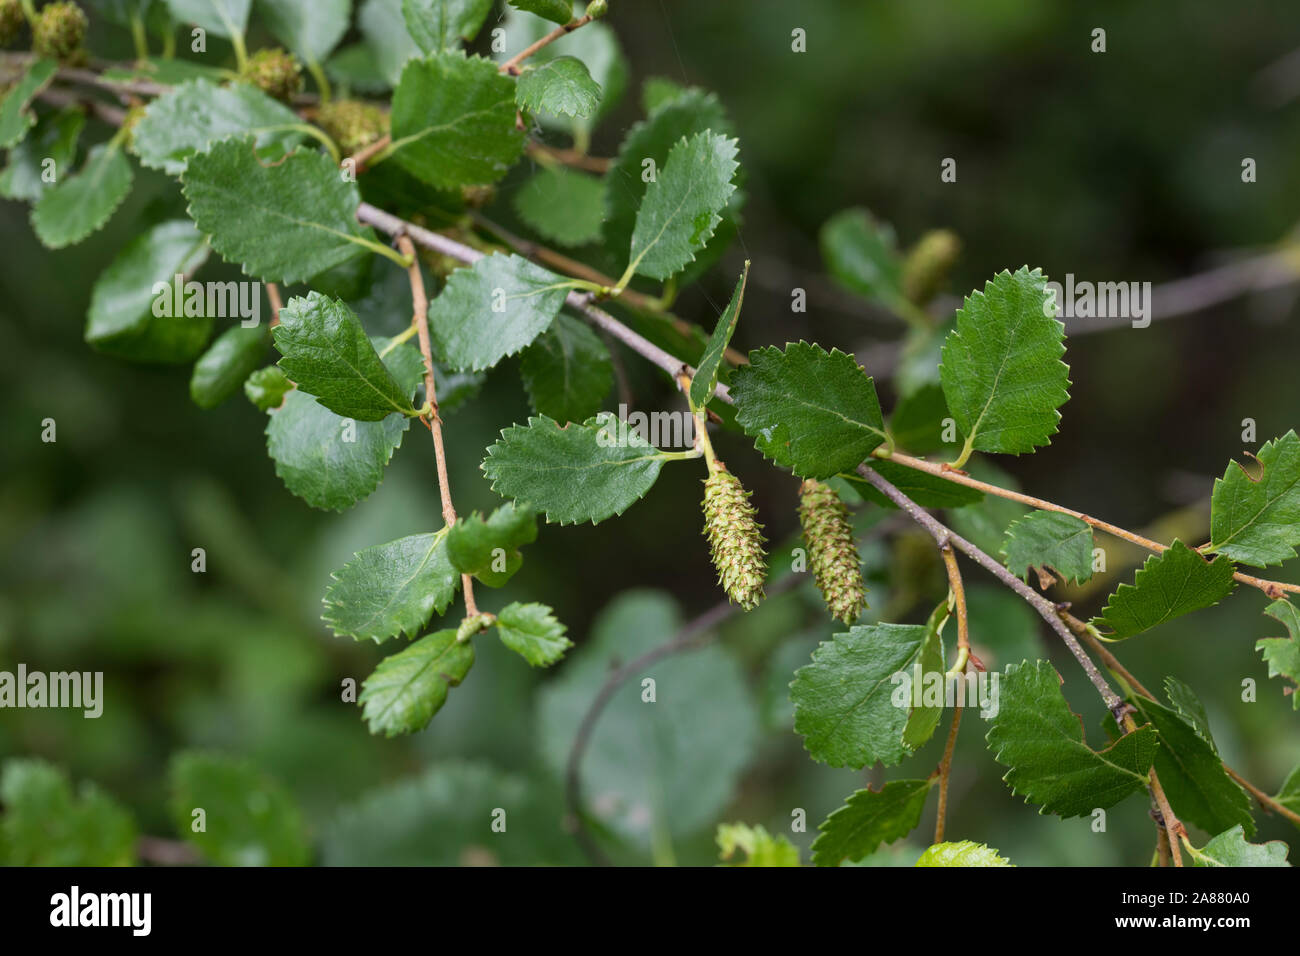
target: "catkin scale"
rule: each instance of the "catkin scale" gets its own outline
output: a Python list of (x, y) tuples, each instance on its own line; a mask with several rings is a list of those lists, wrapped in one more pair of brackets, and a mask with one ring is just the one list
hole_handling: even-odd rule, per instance
[(706, 479), (703, 503), (706, 536), (710, 544), (713, 563), (719, 574), (719, 582), (732, 601), (747, 611), (756, 607), (763, 597), (763, 586), (767, 573), (760, 525), (755, 520), (756, 511), (739, 479), (718, 462), (717, 470)]
[(799, 511), (803, 535), (815, 581), (832, 616), (851, 625), (866, 605), (865, 590), (858, 551), (854, 543), (847, 508), (833, 489), (819, 481), (805, 480), (801, 486)]

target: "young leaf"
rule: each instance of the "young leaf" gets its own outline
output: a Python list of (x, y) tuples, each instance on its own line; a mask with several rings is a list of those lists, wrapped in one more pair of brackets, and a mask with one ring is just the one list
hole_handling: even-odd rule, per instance
[(235, 324), (216, 339), (195, 365), (190, 383), (190, 397), (200, 408), (209, 409), (214, 408), (236, 393), (248, 377), (260, 367), (267, 350), (268, 338), (265, 326), (260, 325), (248, 328)]
[(846, 860), (856, 862), (876, 851), (882, 843), (891, 843), (907, 835), (918, 825), (929, 791), (938, 778), (888, 781), (879, 790), (863, 789), (854, 793), (818, 827), (819, 834), (812, 844), (812, 862), (818, 866), (837, 866)]
[(184, 83), (169, 90), (152, 101), (132, 132), (132, 148), (144, 166), (163, 170), (171, 175), (181, 175), (193, 155), (206, 150), (211, 144), (233, 136), (252, 136), (256, 149), (278, 155), (291, 150), (303, 140), (303, 121), (292, 109), (267, 95), (252, 84), (240, 83), (223, 86), (201, 79)]
[(1230, 594), (1235, 586), (1233, 562), (1221, 556), (1209, 561), (1177, 539), (1163, 554), (1150, 556), (1136, 575), (1134, 585), (1122, 584), (1110, 598), (1101, 616), (1091, 622), (1096, 626), (1109, 629), (1105, 636), (1112, 639), (1128, 638), (1187, 613), (1212, 606)]
[(485, 521), (476, 511), (450, 528), (447, 543), (447, 554), (453, 567), (460, 573), (475, 575), (491, 570), (499, 551), (509, 554), (536, 540), (537, 532), (535, 516), (532, 511), (509, 502), (496, 509)]
[(943, 344), (940, 379), (949, 408), (966, 441), (958, 461), (964, 463), (971, 450), (1019, 454), (1049, 443), (1061, 416), (1057, 410), (1068, 399), (1069, 369), (1062, 360), (1064, 326), (1046, 310), (1049, 297), (1041, 271), (1023, 267), (1014, 273), (1003, 271), (986, 284), (984, 291), (968, 295), (956, 317), (956, 326)]
[[(242, 759), (212, 754), (185, 751), (172, 758), (169, 770), (170, 797), (169, 806), (176, 831), (196, 846), (208, 861), (220, 866), (305, 866), (311, 854), (300, 812), (286, 788)], [(194, 809), (203, 808), (206, 829), (194, 830)]]
[(445, 702), (449, 689), (460, 684), (474, 663), (473, 643), (456, 641), (456, 629), (446, 629), (424, 637), (403, 650), (384, 659), (364, 683), (359, 701), (372, 734), (384, 733), (388, 737), (415, 732), (425, 728)]
[(357, 640), (369, 639), (379, 643), (402, 635), (413, 637), (427, 625), (434, 613), (442, 614), (453, 601), (461, 576), (448, 557), (446, 528), (434, 533), (412, 535), (356, 552), (352, 561), (331, 574), (332, 582), (324, 595), (322, 620), (340, 637), (349, 636)]
[(37, 121), (29, 107), (31, 102), (52, 81), (59, 65), (54, 60), (38, 58), (30, 61), (21, 77), (9, 88), (0, 104), (0, 149), (9, 149), (18, 144)]
[(136, 826), (128, 811), (88, 781), (75, 792), (65, 772), (39, 759), (8, 759), (0, 776), (0, 799), (6, 810), (0, 818), (0, 861), (9, 866), (31, 866), (90, 867), (129, 866), (135, 862)]
[(493, 5), (493, 0), (402, 0), (402, 11), (409, 34), (424, 53), (429, 54), (456, 49), (462, 40), (468, 41), (478, 33)]
[(715, 838), (719, 848), (719, 856), (722, 861), (730, 861), (738, 850), (744, 854), (744, 861), (722, 862), (722, 866), (741, 867), (800, 867), (799, 850), (783, 835), (772, 836), (762, 825), (753, 827), (739, 823), (735, 824), (719, 824)]
[(1223, 478), (1216, 480), (1212, 496), (1211, 519), (1211, 550), (1237, 561), (1257, 567), (1279, 564), (1294, 556), (1300, 541), (1300, 439), (1293, 429), (1281, 437), (1264, 445), (1256, 458), (1262, 473), (1257, 480), (1235, 464), (1229, 465)]
[(1040, 813), (1051, 813), (1065, 818), (1085, 815), (1097, 808), (1109, 808), (1147, 785), (1147, 774), (1156, 755), (1158, 738), (1155, 730), (1147, 725), (1125, 735), (1103, 751), (1094, 751), (1087, 746), (1080, 717), (1071, 712), (1060, 688), (1061, 678), (1049, 662), (1041, 661), (1008, 666), (1000, 682), (1000, 702), (986, 738), (996, 760), (1010, 769), (1004, 778), (1014, 793), (1040, 806)]
[(691, 381), (689, 393), (690, 402), (693, 407), (702, 409), (712, 397), (717, 384), (720, 370), (725, 360), (725, 353), (733, 335), (740, 315), (750, 263), (747, 259), (728, 305), (720, 317), (713, 333), (701, 357), (695, 374)]
[(314, 395), (320, 403), (338, 415), (363, 421), (380, 421), (392, 412), (410, 414), (413, 410), (408, 394), (385, 367), (355, 313), (343, 301), (312, 292), (306, 296), (290, 299), (280, 311), (280, 324), (273, 329), (275, 345), (283, 355), (278, 364), (299, 389)]
[(600, 87), (592, 78), (586, 66), (575, 57), (562, 56), (525, 69), (517, 78), (516, 103), (519, 109), (556, 115), (589, 117), (597, 108), (600, 101)]
[(1093, 536), (1089, 525), (1075, 517), (1057, 512), (1039, 511), (1032, 512), (1008, 526), (1002, 552), (1006, 558), (1006, 565), (1011, 571), (1028, 580), (1031, 569), (1049, 569), (1057, 574), (1062, 581), (1084, 582), (1092, 576)]
[(191, 158), (182, 177), (184, 193), (189, 202), (189, 212), (200, 230), (209, 236), (212, 247), (228, 260), (241, 263), (246, 274), (285, 284), (300, 281), (337, 266), (357, 254), (358, 246), (373, 246), (373, 231), (358, 224), (355, 213), (361, 200), (355, 182), (346, 182), (328, 156), (298, 148), (276, 165), (264, 166), (255, 154), (251, 139), (228, 139)]
[(1256, 642), (1256, 650), (1260, 651), (1268, 667), (1269, 678), (1282, 676), (1292, 683), (1291, 694), (1293, 709), (1300, 710), (1300, 611), (1287, 599), (1278, 599), (1265, 608), (1265, 614), (1285, 624), (1290, 637), (1261, 639)]
[(267, 366), (256, 371), (249, 376), (244, 383), (244, 392), (249, 401), (261, 411), (266, 412), (281, 405), (287, 393), (293, 389), (293, 385), (277, 366)]
[(606, 412), (579, 424), (570, 423), (562, 427), (544, 415), (530, 418), (527, 427), (515, 425), (500, 432), (503, 438), (488, 448), (482, 467), (495, 492), (544, 512), (549, 523), (569, 524), (590, 521), (594, 524), (621, 513), (646, 494), (653, 485), (667, 456)]
[(528, 345), (549, 327), (573, 285), (556, 275), (514, 254), (493, 254), (480, 259), (469, 268), (457, 269), (449, 278), (442, 292), (429, 305), (430, 330), (440, 359), (456, 369), (484, 370)]
[(393, 97), (391, 117), (394, 159), (416, 178), (441, 188), (496, 182), (507, 172), (524, 150), (525, 133), (515, 126), (515, 89), (512, 79), (499, 73), (494, 63), (476, 56), (468, 57), (458, 51), (447, 51), (407, 63)]
[[(205, 346), (213, 323), (204, 301), (194, 315), (185, 315), (183, 291), (178, 304), (174, 276), (190, 277), (206, 260), (211, 250), (189, 220), (173, 220), (159, 223), (127, 243), (115, 259), (94, 281), (85, 329), (85, 340), (99, 352), (133, 360), (178, 362), (191, 360)], [(168, 314), (154, 315), (154, 305), (162, 295), (168, 298), (171, 308), (158, 310)]]
[(557, 166), (541, 170), (524, 183), (515, 196), (514, 202), (521, 219), (542, 236), (565, 246), (579, 246), (599, 239), (605, 211), (605, 181), (565, 167)]
[(791, 468), (799, 477), (821, 479), (843, 472), (850, 472), (886, 439), (883, 420), (873, 381), (852, 357), (836, 349), (827, 354), (820, 346), (803, 342), (788, 344), (784, 352), (773, 346), (750, 352), (750, 365), (736, 369), (730, 386), (737, 410), (737, 423), (754, 439), (759, 452), (781, 465)]
[(901, 274), (902, 265), (892, 227), (874, 219), (867, 209), (855, 208), (841, 211), (824, 223), (819, 234), (821, 256), (830, 275), (841, 285), (855, 293), (893, 308), (903, 301)]
[(533, 667), (548, 666), (557, 662), (573, 644), (565, 635), (565, 626), (555, 619), (551, 608), (539, 603), (523, 604), (515, 602), (502, 609), (497, 616), (496, 625), (500, 639), (509, 648), (519, 654)]
[[(612, 250), (627, 248), (630, 244), (638, 212), (649, 184), (645, 175), (646, 169), (662, 170), (672, 148), (680, 139), (708, 130), (729, 134), (731, 127), (716, 96), (698, 89), (690, 89), (651, 113), (648, 119), (634, 125), (625, 138), (613, 163), (606, 174), (607, 190), (607, 214), (604, 226), (605, 245)], [(590, 26), (578, 34), (586, 33)]]
[(285, 46), (307, 62), (321, 63), (340, 41), (350, 25), (351, 15), (351, 0), (256, 0), (257, 12), (269, 31)]
[(247, 27), (252, 0), (165, 0), (173, 18), (181, 23), (188, 23), (202, 28), (208, 32), (229, 39), (243, 35)]
[(915, 867), (1008, 867), (1013, 865), (995, 850), (985, 845), (967, 841), (935, 844), (926, 849), (916, 863)]
[(1300, 814), (1300, 764), (1289, 773), (1275, 798), (1279, 803)]
[(926, 623), (926, 633), (918, 656), (910, 676), (921, 683), (920, 704), (915, 687), (907, 702), (909, 709), (902, 736), (903, 745), (910, 751), (916, 751), (932, 737), (942, 718), (946, 700), (942, 697), (936, 706), (925, 692), (928, 683), (937, 679), (945, 681), (942, 685), (946, 694), (947, 686), (942, 627), (949, 616), (947, 601), (943, 600), (933, 612)]
[(551, 326), (521, 354), (520, 371), (534, 411), (561, 422), (583, 421), (597, 412), (613, 383), (612, 361), (606, 344), (583, 322), (562, 314), (556, 316)]
[(928, 629), (921, 625), (876, 624), (855, 626), (818, 646), (810, 663), (796, 671), (789, 693), (795, 708), (795, 732), (804, 737), (804, 746), (815, 760), (832, 766), (859, 769), (879, 762), (885, 766), (897, 765), (909, 751), (901, 739), (907, 722), (907, 699), (893, 700), (901, 688), (891, 679), (897, 672), (909, 672), (919, 657)]
[(1288, 846), (1281, 841), (1276, 840), (1261, 844), (1251, 844), (1246, 841), (1242, 827), (1238, 825), (1218, 835), (1209, 841), (1203, 849), (1191, 851), (1195, 865), (1207, 867), (1287, 867)]
[[(276, 472), (290, 491), (313, 507), (341, 512), (372, 493), (382, 480), (385, 466), (411, 423), (409, 416), (393, 414), (378, 422), (360, 422), (338, 416), (297, 388), (287, 393), (282, 404), (271, 412), (266, 430), (269, 456), (274, 460)], [(409, 396), (414, 394), (423, 365), (412, 347), (404, 345), (387, 355), (385, 364)]]
[(90, 152), (81, 170), (46, 191), (32, 209), (31, 222), (37, 237), (47, 248), (58, 249), (80, 242), (104, 226), (131, 190), (133, 174), (130, 163), (117, 142), (96, 145)]
[(1166, 694), (1171, 704), (1181, 717), (1213, 751), (1218, 752), (1210, 730), (1208, 718), (1203, 705), (1189, 686), (1175, 677), (1167, 676), (1164, 682)]
[(517, 9), (531, 13), (543, 18), (562, 25), (573, 19), (572, 6), (572, 0), (509, 0), (510, 5)]
[(51, 161), (57, 182), (67, 176), (75, 157), (77, 142), (85, 122), (85, 114), (78, 109), (70, 108), (42, 116), (32, 135), (24, 139), (10, 150), (8, 162), (0, 176), (0, 196), (11, 199), (35, 202), (52, 186), (43, 177), (45, 160)]
[(680, 141), (673, 147), (663, 168), (647, 189), (638, 212), (631, 242), (628, 274), (639, 274), (663, 280), (682, 270), (708, 242), (721, 219), (721, 214), (735, 188), (732, 180), (738, 167), (735, 157), (738, 149), (737, 141), (707, 130)]
[(1129, 700), (1143, 720), (1159, 733), (1159, 745), (1154, 764), (1159, 780), (1178, 819), (1195, 825), (1209, 832), (1217, 833), (1236, 825), (1243, 826), (1248, 837), (1255, 831), (1249, 798), (1244, 789), (1227, 774), (1217, 753), (1195, 730), (1174, 711), (1135, 693)]

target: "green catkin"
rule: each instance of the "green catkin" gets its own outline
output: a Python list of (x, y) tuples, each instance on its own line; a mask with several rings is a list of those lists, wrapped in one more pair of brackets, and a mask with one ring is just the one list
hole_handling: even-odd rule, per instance
[(283, 102), (289, 102), (303, 88), (302, 66), (294, 56), (279, 47), (260, 50), (251, 55), (240, 71), (240, 78), (251, 83), (272, 97)]
[(901, 276), (902, 288), (905, 298), (916, 305), (923, 305), (931, 300), (939, 290), (955, 262), (962, 246), (959, 239), (952, 231), (941, 229), (925, 233), (910, 251), (904, 262)]
[(374, 142), (388, 132), (389, 123), (387, 114), (379, 107), (356, 100), (342, 99), (320, 105), (314, 121), (339, 147), (344, 154), (352, 154)]
[(833, 489), (819, 481), (807, 480), (801, 485), (799, 511), (804, 539), (815, 581), (832, 616), (850, 626), (866, 605), (865, 590), (859, 555), (854, 542), (847, 508)]
[(0, 0), (0, 46), (7, 47), (13, 46), (18, 41), (26, 21), (25, 15), (21, 5), (21, 0)]
[(76, 3), (61, 1), (49, 4), (39, 11), (32, 27), (33, 49), (38, 56), (62, 60), (70, 58), (79, 51), (84, 40), (88, 23), (87, 16)]
[(703, 503), (706, 535), (711, 548), (712, 559), (719, 576), (719, 581), (731, 600), (745, 610), (752, 610), (764, 598), (763, 587), (767, 572), (760, 525), (755, 520), (756, 511), (740, 481), (719, 462), (716, 471), (706, 479)]

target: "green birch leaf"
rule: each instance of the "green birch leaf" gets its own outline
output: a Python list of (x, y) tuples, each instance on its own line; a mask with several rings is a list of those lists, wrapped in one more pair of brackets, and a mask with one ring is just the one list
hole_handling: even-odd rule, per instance
[(570, 524), (588, 521), (595, 523), (621, 513), (650, 491), (667, 456), (606, 412), (579, 424), (572, 422), (562, 427), (544, 415), (530, 418), (527, 426), (516, 425), (502, 431), (500, 440), (488, 448), (482, 467), (495, 492), (544, 513), (549, 523)]
[(1093, 536), (1089, 525), (1075, 517), (1057, 512), (1037, 510), (1014, 522), (1008, 527), (1002, 549), (1008, 569), (1027, 581), (1033, 569), (1050, 569), (1063, 581), (1084, 582), (1092, 576)]
[(605, 181), (565, 167), (557, 166), (541, 170), (524, 183), (515, 196), (514, 202), (521, 219), (541, 236), (565, 246), (579, 246), (599, 239), (605, 211)]
[(306, 62), (322, 63), (347, 32), (351, 19), (351, 0), (256, 0), (256, 10), (263, 23), (276, 39)]
[[(310, 850), (301, 813), (288, 791), (277, 781), (265, 775), (247, 761), (237, 758), (198, 752), (183, 752), (173, 757), (169, 766), (170, 814), (176, 830), (211, 862), (220, 866), (303, 866), (309, 862)], [(193, 810), (204, 809), (206, 830), (193, 831)]]
[(36, 122), (35, 116), (29, 108), (31, 102), (52, 80), (58, 68), (57, 62), (49, 59), (38, 58), (30, 61), (22, 75), (5, 94), (0, 103), (0, 148), (7, 149), (14, 147), (21, 141)]
[(490, 368), (503, 358), (527, 346), (549, 327), (573, 285), (568, 281), (514, 254), (493, 254), (479, 259), (471, 267), (454, 270), (440, 294), (429, 305), (430, 330), (439, 358), (453, 368), (475, 371)]
[[(382, 481), (385, 467), (409, 427), (411, 418), (395, 413), (378, 422), (354, 421), (337, 415), (297, 388), (287, 393), (281, 405), (270, 413), (266, 430), (269, 454), (275, 463), (275, 470), (290, 492), (317, 508), (342, 512), (373, 492)], [(388, 355), (385, 364), (409, 396), (414, 394), (423, 370), (414, 349), (404, 344)]]
[(1195, 825), (1208, 832), (1217, 833), (1240, 824), (1248, 837), (1255, 832), (1249, 798), (1244, 789), (1227, 774), (1217, 753), (1176, 711), (1134, 693), (1129, 700), (1140, 716), (1139, 720), (1155, 728), (1159, 735), (1159, 746), (1154, 763), (1159, 780), (1178, 819)]
[(1234, 567), (1231, 561), (1221, 556), (1209, 561), (1180, 541), (1176, 540), (1163, 554), (1150, 556), (1136, 575), (1134, 585), (1122, 584), (1110, 598), (1100, 617), (1093, 618), (1092, 625), (1108, 629), (1105, 637), (1117, 640), (1134, 636), (1187, 613), (1215, 605), (1234, 590)]
[(435, 533), (415, 534), (356, 552), (352, 561), (331, 574), (332, 582), (324, 595), (322, 619), (338, 637), (349, 636), (357, 640), (371, 639), (377, 644), (399, 636), (414, 637), (426, 626), (435, 613), (442, 615), (450, 605), (460, 583), (460, 574), (449, 560), (445, 527)]
[(261, 411), (266, 412), (281, 405), (287, 393), (293, 389), (293, 385), (277, 366), (267, 366), (252, 373), (244, 383), (244, 392), (249, 401)]
[(165, 171), (170, 175), (181, 175), (190, 158), (217, 142), (233, 136), (252, 136), (257, 150), (268, 157), (288, 152), (302, 142), (304, 121), (291, 109), (248, 83), (235, 83), (225, 87), (201, 78), (176, 86), (152, 101), (132, 133), (132, 148), (144, 166)]
[(1281, 437), (1264, 445), (1256, 458), (1263, 475), (1256, 480), (1235, 464), (1229, 465), (1223, 478), (1216, 480), (1212, 496), (1211, 521), (1211, 550), (1237, 561), (1257, 567), (1279, 564), (1294, 556), (1300, 541), (1300, 439), (1293, 429)]
[[(753, 827), (740, 823), (736, 824), (719, 824), (715, 836), (723, 866), (740, 867), (800, 867), (799, 850), (783, 835), (772, 836), (762, 825)], [(744, 854), (744, 859), (736, 862), (724, 862), (732, 860), (738, 850)]]
[(696, 408), (704, 408), (713, 396), (721, 368), (725, 361), (725, 353), (734, 333), (741, 311), (750, 264), (747, 260), (729, 303), (720, 317), (701, 357), (695, 374), (691, 381), (689, 393), (690, 403)]
[(52, 160), (55, 182), (62, 180), (67, 174), (75, 158), (77, 142), (85, 122), (85, 114), (79, 109), (70, 108), (48, 114), (39, 120), (33, 133), (11, 149), (6, 167), (0, 174), (0, 196), (11, 199), (36, 202), (53, 184), (43, 179), (44, 161)]
[(515, 602), (502, 609), (497, 616), (496, 625), (499, 637), (506, 646), (520, 655), (533, 667), (544, 667), (556, 663), (573, 644), (565, 635), (566, 627), (554, 618), (552, 609), (545, 605), (537, 603), (523, 604)]
[(877, 221), (867, 209), (855, 208), (841, 211), (825, 222), (818, 233), (821, 255), (828, 272), (837, 283), (852, 292), (891, 308), (898, 306), (903, 300), (901, 272), (902, 266), (893, 229), (889, 224)]
[(499, 551), (509, 554), (536, 540), (537, 532), (535, 514), (528, 509), (509, 502), (494, 510), (486, 520), (477, 512), (459, 520), (450, 530), (447, 545), (447, 553), (453, 567), (460, 573), (477, 575), (491, 570)]
[(419, 179), (442, 189), (495, 182), (507, 172), (524, 151), (525, 132), (516, 128), (515, 86), (511, 78), (499, 73), (494, 63), (476, 56), (468, 57), (458, 51), (447, 51), (407, 63), (393, 97), (391, 120), (395, 162)]
[(58, 249), (80, 242), (104, 226), (129, 193), (133, 182), (133, 173), (130, 163), (118, 144), (110, 142), (92, 147), (81, 170), (46, 191), (32, 209), (31, 222), (38, 238), (47, 248)]
[(1212, 838), (1203, 849), (1192, 851), (1194, 865), (1208, 867), (1288, 867), (1287, 857), (1289, 849), (1284, 842), (1276, 840), (1261, 844), (1248, 844), (1241, 826), (1236, 826)]
[(9, 866), (57, 866), (94, 867), (129, 866), (135, 863), (136, 826), (129, 812), (92, 783), (84, 782), (76, 792), (66, 774), (41, 759), (6, 759), (0, 778), (0, 799), (6, 810), (0, 818), (0, 861)]
[(1146, 786), (1148, 773), (1158, 748), (1158, 734), (1149, 726), (1124, 735), (1105, 750), (1094, 751), (1086, 744), (1081, 717), (1071, 712), (1061, 691), (1061, 678), (1049, 662), (1041, 661), (1008, 666), (1001, 678), (999, 711), (992, 717), (986, 739), (996, 761), (1010, 769), (1004, 778), (1014, 793), (1040, 806), (1040, 813), (1052, 813), (1064, 818), (1087, 815), (1097, 808), (1107, 809)]
[(1164, 682), (1166, 694), (1171, 704), (1181, 717), (1213, 751), (1217, 753), (1217, 747), (1212, 736), (1207, 715), (1203, 705), (1199, 699), (1188, 685), (1175, 677), (1167, 676)]
[(562, 55), (526, 69), (517, 77), (516, 104), (520, 110), (585, 118), (595, 112), (600, 102), (601, 87), (592, 78), (585, 64), (575, 57)]
[(631, 242), (638, 212), (649, 184), (645, 171), (650, 162), (657, 171), (664, 167), (670, 151), (679, 140), (707, 130), (728, 133), (732, 129), (715, 94), (692, 88), (682, 93), (680, 97), (654, 111), (647, 120), (635, 124), (624, 139), (617, 156), (607, 172), (607, 214), (604, 226), (605, 246), (612, 250), (628, 248)]
[(665, 77), (653, 76), (645, 79), (642, 85), (641, 100), (642, 109), (648, 115), (652, 114), (660, 107), (676, 100), (686, 93), (686, 88), (674, 81)]
[(562, 25), (573, 19), (572, 0), (509, 0), (510, 5), (519, 10), (531, 13), (543, 18)]
[[(864, 464), (893, 484), (916, 503), (926, 508), (959, 508), (979, 502), (985, 497), (982, 492), (886, 459), (868, 459)], [(845, 472), (840, 475), (865, 499), (887, 509), (897, 510), (899, 506), (855, 472)]]
[(365, 0), (358, 13), (357, 24), (365, 43), (340, 50), (330, 60), (331, 67), (347, 85), (370, 92), (378, 93), (398, 83), (405, 65), (411, 58), (418, 56), (420, 50), (408, 29), (401, 0)]
[(964, 457), (971, 449), (1019, 455), (1049, 443), (1061, 416), (1057, 410), (1068, 398), (1069, 370), (1064, 361), (1063, 324), (1049, 313), (1049, 294), (1041, 271), (1023, 267), (1014, 273), (1003, 271), (986, 284), (984, 291), (970, 294), (957, 314), (955, 328), (943, 343), (940, 379), (949, 409), (965, 439)]
[(914, 454), (928, 454), (943, 449), (947, 443), (943, 440), (944, 420), (950, 417), (941, 387), (936, 384), (926, 384), (899, 399), (890, 420), (890, 431), (898, 447)]
[[(917, 659), (910, 674), (912, 682), (908, 714), (902, 737), (903, 744), (909, 751), (916, 751), (932, 737), (940, 722), (945, 708), (945, 698), (941, 697), (936, 705), (927, 694), (929, 680), (944, 679), (946, 670), (941, 629), (949, 616), (946, 598), (936, 608), (927, 622), (925, 636)], [(946, 681), (939, 687), (946, 692)]]
[[(212, 319), (207, 313), (205, 300), (194, 315), (184, 315), (184, 295), (177, 304), (175, 292), (175, 275), (188, 278), (207, 260), (210, 250), (200, 233), (188, 220), (172, 220), (157, 224), (128, 242), (111, 264), (95, 279), (83, 337), (98, 352), (132, 360), (173, 362), (190, 361), (203, 349), (211, 333)], [(154, 315), (154, 306), (161, 301), (170, 305), (161, 312), (173, 314)]]
[(784, 352), (772, 346), (750, 352), (750, 365), (735, 369), (730, 386), (737, 410), (737, 421), (766, 458), (793, 470), (799, 477), (821, 479), (843, 472), (851, 472), (885, 440), (884, 423), (873, 381), (851, 356), (834, 349), (829, 354), (818, 345), (803, 342), (788, 344)]
[(200, 26), (208, 32), (229, 39), (243, 35), (246, 29), (253, 0), (164, 0), (175, 21)]
[(937, 778), (914, 780), (898, 780), (885, 783), (879, 790), (863, 789), (854, 793), (818, 827), (819, 834), (812, 844), (812, 862), (818, 866), (837, 866), (846, 860), (856, 862), (876, 851), (883, 843), (891, 843), (907, 835), (918, 825), (928, 794)]
[(417, 732), (425, 728), (445, 703), (449, 689), (460, 684), (474, 663), (473, 643), (456, 641), (456, 629), (446, 629), (424, 637), (403, 650), (384, 659), (365, 682), (358, 700), (372, 734), (390, 737)]
[(707, 130), (681, 140), (673, 146), (663, 167), (647, 188), (637, 215), (630, 248), (628, 272), (664, 280), (682, 270), (708, 242), (721, 219), (721, 213), (735, 189), (732, 180), (738, 167), (735, 157), (738, 150), (737, 141)]
[(1009, 867), (1014, 865), (989, 846), (969, 841), (960, 841), (935, 844), (926, 849), (916, 863), (915, 867)]
[(815, 760), (832, 766), (859, 769), (879, 762), (887, 767), (899, 763), (908, 752), (902, 738), (908, 715), (907, 700), (893, 678), (896, 673), (909, 672), (919, 656), (928, 631), (923, 625), (858, 625), (821, 643), (812, 656), (812, 662), (796, 671), (789, 693), (795, 709), (795, 732), (804, 737), (804, 746)]
[(1264, 613), (1284, 624), (1289, 632), (1289, 637), (1259, 639), (1255, 646), (1267, 664), (1269, 677), (1283, 677), (1294, 685), (1289, 689), (1294, 709), (1300, 710), (1300, 612), (1289, 600), (1279, 599), (1268, 606)]
[(1275, 798), (1279, 803), (1300, 814), (1300, 764), (1289, 774)]
[(218, 337), (195, 364), (190, 383), (190, 397), (200, 407), (206, 409), (214, 408), (239, 391), (245, 380), (261, 366), (269, 343), (266, 326), (248, 327), (234, 325)]
[(462, 40), (467, 41), (477, 35), (493, 5), (493, 0), (402, 0), (402, 11), (410, 36), (427, 55), (457, 48)]
[(312, 292), (306, 296), (289, 299), (280, 312), (281, 321), (273, 330), (275, 345), (282, 355), (278, 365), (300, 389), (315, 396), (320, 403), (338, 415), (363, 421), (380, 421), (391, 413), (411, 414), (413, 408), (408, 393), (385, 367), (355, 313), (343, 301)]
[(613, 384), (612, 359), (604, 341), (583, 322), (561, 314), (556, 316), (551, 326), (522, 352), (520, 369), (533, 410), (561, 422), (584, 421), (597, 412)]
[(358, 223), (355, 216), (360, 199), (356, 184), (344, 181), (334, 163), (324, 154), (297, 149), (276, 165), (263, 166), (248, 139), (229, 139), (215, 144), (209, 151), (192, 156), (181, 180), (191, 216), (217, 252), (228, 260), (242, 264), (245, 273), (269, 281), (291, 284), (321, 273), (354, 257), (359, 245), (374, 245), (373, 232)]

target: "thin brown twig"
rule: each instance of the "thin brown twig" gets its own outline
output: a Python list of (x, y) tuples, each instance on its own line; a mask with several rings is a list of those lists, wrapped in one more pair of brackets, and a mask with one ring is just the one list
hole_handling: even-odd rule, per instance
[(265, 282), (265, 289), (267, 298), (272, 310), (272, 317), (269, 326), (273, 328), (279, 325), (282, 306), (282, 302), (279, 290), (277, 284), (272, 282)]
[(613, 161), (608, 158), (591, 156), (573, 149), (569, 149), (552, 146), (535, 140), (530, 140), (527, 145), (527, 152), (545, 161), (551, 159), (564, 165), (602, 175), (608, 171)]
[[(878, 456), (928, 474), (986, 493), (1018, 502), (1034, 508), (1069, 515), (1111, 535), (1159, 554), (1167, 550), (1168, 546), (1073, 509), (1033, 496), (1014, 491), (976, 479), (943, 463), (934, 462), (897, 452), (890, 453), (882, 449)], [(1300, 585), (1263, 579), (1237, 571), (1233, 577), (1237, 581), (1259, 589), (1272, 598), (1281, 597), (1282, 592), (1300, 593)]]
[(511, 75), (519, 75), (519, 65), (545, 47), (594, 20), (591, 15), (585, 15), (566, 24), (561, 25), (500, 65), (499, 72)]
[(378, 139), (346, 158), (353, 163), (353, 171), (358, 173), (364, 170), (368, 161), (391, 145), (392, 141), (391, 133), (386, 133)]
[[(398, 249), (411, 260), (408, 269), (413, 305), (413, 318), (425, 367), (426, 400), (431, 408), (427, 415), (433, 440), (443, 519), (448, 528), (456, 524), (457, 516), (451, 496), (441, 420), (436, 396), (435, 377), (428, 320), (428, 301), (418, 257), (409, 236), (402, 234), (397, 236)], [(476, 617), (479, 613), (474, 597), (472, 576), (462, 573), (462, 580), (467, 618)]]

